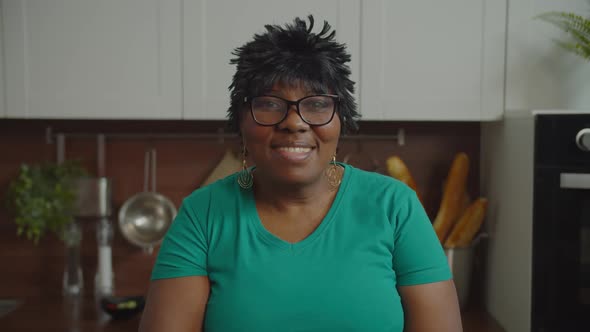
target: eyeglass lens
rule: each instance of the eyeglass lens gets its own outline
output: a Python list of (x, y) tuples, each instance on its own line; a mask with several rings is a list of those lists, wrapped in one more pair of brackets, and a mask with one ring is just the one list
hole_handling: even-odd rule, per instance
[[(323, 125), (330, 121), (335, 110), (335, 103), (333, 97), (327, 96), (308, 96), (298, 101), (297, 105), (300, 115), (305, 122), (314, 125)], [(251, 104), (253, 114), (256, 122), (266, 125), (272, 125), (277, 124), (283, 120), (290, 107), (289, 103), (281, 98), (270, 96), (260, 96), (252, 99)]]

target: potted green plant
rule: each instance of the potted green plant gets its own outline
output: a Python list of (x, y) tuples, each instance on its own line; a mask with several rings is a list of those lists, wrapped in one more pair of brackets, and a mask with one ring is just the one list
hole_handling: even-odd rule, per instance
[(63, 294), (69, 296), (77, 296), (82, 293), (83, 283), (82, 270), (80, 262), (80, 246), (82, 235), (80, 227), (74, 220), (75, 207), (77, 196), (75, 184), (75, 180), (87, 174), (86, 170), (76, 161), (67, 161), (61, 164), (51, 163), (46, 163), (34, 165), (23, 164), (20, 168), (18, 175), (10, 184), (8, 192), (8, 201), (9, 209), (14, 215), (18, 236), (25, 236), (36, 244), (48, 232), (54, 233), (63, 241), (66, 250), (63, 280)]
[(48, 163), (31, 165), (27, 164), (21, 165), (18, 175), (9, 185), (8, 194), (8, 207), (14, 216), (14, 220), (17, 226), (17, 235), (23, 236), (37, 244), (42, 237), (48, 232), (54, 233), (61, 239), (67, 241), (64, 230), (73, 220), (76, 195), (73, 184), (74, 180), (87, 174), (86, 170), (76, 161), (66, 161), (62, 164)]
[(543, 13), (537, 16), (537, 18), (554, 25), (563, 31), (568, 35), (569, 39), (564, 41), (560, 40), (555, 41), (559, 46), (587, 60), (590, 60), (590, 19), (574, 13), (566, 12), (553, 11)]

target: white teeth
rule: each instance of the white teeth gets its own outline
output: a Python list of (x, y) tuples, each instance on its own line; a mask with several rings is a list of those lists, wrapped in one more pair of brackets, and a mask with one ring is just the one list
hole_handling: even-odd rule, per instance
[(310, 149), (312, 148), (302, 147), (279, 147), (278, 149), (282, 151), (284, 151), (294, 153), (306, 153), (312, 150)]

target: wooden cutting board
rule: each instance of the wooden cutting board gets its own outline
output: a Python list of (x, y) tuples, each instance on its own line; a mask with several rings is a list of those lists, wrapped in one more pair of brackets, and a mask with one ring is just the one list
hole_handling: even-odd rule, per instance
[(240, 170), (243, 163), (235, 155), (231, 150), (232, 149), (227, 149), (224, 155), (220, 161), (217, 165), (212, 171), (201, 185), (201, 187), (205, 186), (214, 182), (218, 180), (226, 177)]

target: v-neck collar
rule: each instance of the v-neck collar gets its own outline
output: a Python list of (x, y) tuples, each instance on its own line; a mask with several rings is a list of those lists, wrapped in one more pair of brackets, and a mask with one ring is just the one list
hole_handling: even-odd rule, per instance
[(293, 243), (283, 240), (266, 229), (259, 216), (255, 200), (254, 193), (252, 189), (245, 191), (244, 200), (247, 218), (252, 224), (258, 233), (264, 241), (274, 246), (284, 250), (289, 250), (293, 251), (304, 247), (311, 243), (321, 235), (326, 230), (333, 220), (343, 196), (347, 189), (352, 170), (352, 166), (342, 163), (336, 163), (344, 168), (343, 177), (337, 193), (327, 213), (318, 226), (312, 233), (300, 241)]

